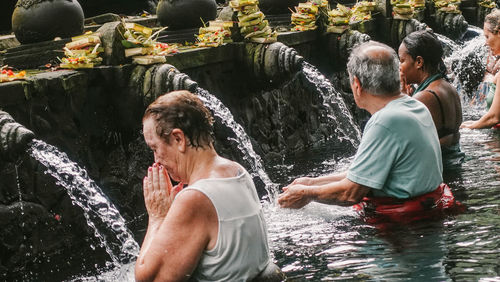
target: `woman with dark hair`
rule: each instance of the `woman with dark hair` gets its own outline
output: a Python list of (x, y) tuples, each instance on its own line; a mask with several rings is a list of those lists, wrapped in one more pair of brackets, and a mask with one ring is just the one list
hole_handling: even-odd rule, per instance
[[(267, 238), (267, 231), (261, 206), (252, 178), (242, 166), (218, 155), (213, 146), (213, 117), (197, 96), (187, 91), (174, 91), (161, 96), (147, 108), (143, 118), (143, 132), (146, 143), (153, 150), (155, 162), (149, 169), (143, 183), (145, 203), (149, 218), (147, 230), (135, 268), (136, 281), (184, 281), (190, 279), (197, 281), (247, 281), (264, 276), (271, 281), (282, 280), (279, 270), (270, 259)], [(175, 188), (169, 178), (179, 183)]]
[[(499, 127), (500, 119), (500, 100), (498, 92), (500, 91), (499, 82), (500, 84), (500, 76), (498, 71), (494, 76), (494, 77), (487, 90), (486, 96), (487, 108), (488, 109), (487, 113), (478, 120), (474, 121), (465, 121), (460, 127), (466, 128), (477, 129), (495, 127)], [(492, 55), (496, 56), (500, 55), (500, 36), (499, 32), (500, 28), (500, 10), (495, 9), (485, 17), (483, 29), (484, 35), (486, 39), (486, 44), (490, 49)]]
[[(442, 59), (443, 53), (442, 45), (435, 35), (429, 31), (425, 30), (411, 33), (404, 38), (400, 46), (398, 51), (400, 59), (400, 73), (403, 92), (408, 94), (426, 105), (432, 116), (437, 131), (441, 146), (443, 157), (443, 164), (446, 167), (463, 163), (464, 155), (460, 150), (459, 141), (460, 137), (459, 128), (462, 121), (462, 110), (460, 98), (455, 88), (447, 81), (446, 74), (446, 68)], [(418, 84), (418, 86), (413, 92), (409, 86), (413, 84)]]

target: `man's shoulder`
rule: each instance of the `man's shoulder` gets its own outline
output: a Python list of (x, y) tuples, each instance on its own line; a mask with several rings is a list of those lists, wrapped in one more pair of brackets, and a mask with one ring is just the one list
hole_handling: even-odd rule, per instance
[(372, 126), (376, 124), (383, 127), (387, 128), (388, 130), (398, 132), (402, 130), (406, 130), (410, 127), (413, 127), (413, 123), (419, 123), (428, 124), (432, 123), (432, 116), (425, 105), (415, 99), (408, 97), (408, 98), (395, 101), (382, 109), (374, 115), (371, 122)]

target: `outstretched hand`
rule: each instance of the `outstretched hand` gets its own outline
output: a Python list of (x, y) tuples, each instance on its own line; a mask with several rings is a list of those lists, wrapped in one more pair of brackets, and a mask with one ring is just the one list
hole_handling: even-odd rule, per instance
[(153, 166), (148, 168), (148, 173), (143, 182), (143, 189), (146, 208), (147, 209), (150, 220), (154, 220), (163, 219), (167, 214), (178, 192), (183, 189), (183, 184), (179, 183), (177, 186), (173, 187), (167, 171), (162, 165), (155, 163)]
[(475, 122), (476, 121), (469, 120), (468, 121), (464, 121), (460, 126), (460, 128), (474, 128), (472, 127)]
[(278, 204), (283, 208), (287, 208), (298, 209), (303, 207), (311, 202), (310, 198), (305, 191), (309, 188), (300, 184), (292, 184), (283, 188), (283, 193), (279, 195), (278, 200)]

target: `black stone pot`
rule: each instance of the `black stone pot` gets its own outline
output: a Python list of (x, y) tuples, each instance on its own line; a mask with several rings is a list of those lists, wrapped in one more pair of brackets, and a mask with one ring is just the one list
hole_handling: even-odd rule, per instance
[(87, 18), (107, 13), (111, 13), (129, 15), (138, 15), (145, 11), (154, 14), (156, 11), (158, 0), (78, 0), (83, 9), (86, 18)]
[(262, 12), (266, 14), (282, 14), (291, 13), (289, 9), (289, 8), (293, 10), (295, 6), (298, 6), (298, 3), (303, 2), (307, 2), (304, 0), (259, 0), (259, 7)]
[(217, 5), (215, 0), (160, 0), (157, 7), (157, 17), (162, 26), (167, 26), (171, 29), (182, 29), (199, 27), (203, 25), (201, 19), (205, 22), (215, 19), (217, 14)]
[(18, 41), (24, 44), (51, 40), (56, 37), (67, 38), (73, 36), (82, 34), (84, 26), (84, 13), (78, 1), (74, 0), (18, 0), (12, 16), (12, 28)]

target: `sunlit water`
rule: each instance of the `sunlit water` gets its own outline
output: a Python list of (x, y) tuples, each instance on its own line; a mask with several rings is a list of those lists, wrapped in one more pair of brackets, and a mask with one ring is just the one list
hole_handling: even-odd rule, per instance
[(51, 145), (39, 140), (33, 140), (29, 149), (29, 154), (46, 167), (46, 173), (50, 174), (57, 180), (57, 184), (65, 188), (74, 205), (78, 206), (82, 209), (88, 225), (94, 230), (95, 237), (99, 240), (100, 246), (104, 248), (110, 257), (110, 261), (114, 266), (118, 266), (129, 263), (135, 259), (139, 251), (139, 246), (135, 241), (132, 234), (127, 228), (125, 220), (114, 206), (107, 198), (100, 188), (94, 181), (90, 179), (86, 171), (70, 160), (67, 155)]
[[(460, 169), (445, 172), (445, 182), (449, 183), (457, 199), (466, 205), (467, 209), (464, 213), (443, 218), (383, 229), (364, 223), (350, 208), (329, 206), (313, 203), (300, 210), (283, 210), (271, 204), (265, 206), (273, 257), (292, 281), (358, 280), (379, 281), (405, 280), (414, 281), (500, 281), (500, 131), (488, 129), (482, 130), (463, 129), (461, 139), (462, 149), (466, 154), (466, 161)], [(278, 179), (282, 186), (289, 184), (294, 178), (306, 175), (314, 176), (347, 169), (350, 159), (335, 160), (336, 151), (334, 143), (301, 155), (285, 159), (284, 164), (269, 170), (271, 177)], [(467, 43), (463, 49), (449, 42), (451, 53), (447, 61), (465, 59), (470, 52), (484, 53), (484, 37), (478, 37)], [(484, 112), (484, 105), (471, 105), (467, 95), (463, 94), (464, 120), (479, 118)]]
[[(266, 218), (268, 223), (272, 252), (276, 261), (283, 269), (289, 278), (296, 280), (332, 280), (359, 279), (381, 281), (393, 280), (432, 281), (454, 280), (465, 281), (476, 281), (481, 278), (500, 278), (500, 173), (500, 154), (500, 134), (491, 130), (462, 130), (462, 150), (467, 154), (467, 158), (461, 170), (448, 173), (445, 178), (452, 188), (457, 198), (469, 208), (465, 213), (450, 217), (382, 230), (366, 224), (349, 208), (330, 206), (313, 203), (300, 210), (284, 210), (272, 205), (266, 205)], [(347, 168), (346, 164), (339, 164), (326, 156), (335, 154), (326, 143), (323, 149), (307, 154), (326, 157), (323, 161), (319, 161), (314, 165), (304, 157), (286, 159), (285, 163), (292, 163), (295, 171), (282, 180), (284, 185), (289, 183), (297, 176), (322, 174), (332, 171), (341, 171)]]
[[(402, 280), (417, 281), (498, 281), (500, 277), (500, 154), (500, 132), (488, 130), (462, 130), (462, 149), (466, 154), (466, 161), (460, 170), (448, 173), (444, 178), (450, 185), (457, 199), (467, 206), (467, 210), (461, 214), (439, 219), (398, 226), (385, 230), (366, 224), (348, 207), (338, 207), (313, 203), (300, 210), (283, 209), (264, 201), (265, 216), (268, 226), (270, 246), (273, 259), (283, 270), (290, 281), (327, 281), (331, 280), (398, 281)], [(336, 159), (335, 144), (326, 144), (321, 147), (284, 160), (284, 164), (268, 169), (270, 177), (282, 186), (290, 183), (294, 178), (306, 175), (316, 176), (333, 171), (346, 170), (352, 158)], [(117, 281), (106, 277), (115, 277), (117, 272), (125, 273), (126, 281), (133, 281), (133, 264), (128, 264), (110, 273), (99, 274), (99, 281)], [(468, 109), (465, 114), (466, 119), (477, 117), (482, 113), (475, 109)], [(95, 281), (95, 277), (83, 277), (78, 281)]]

